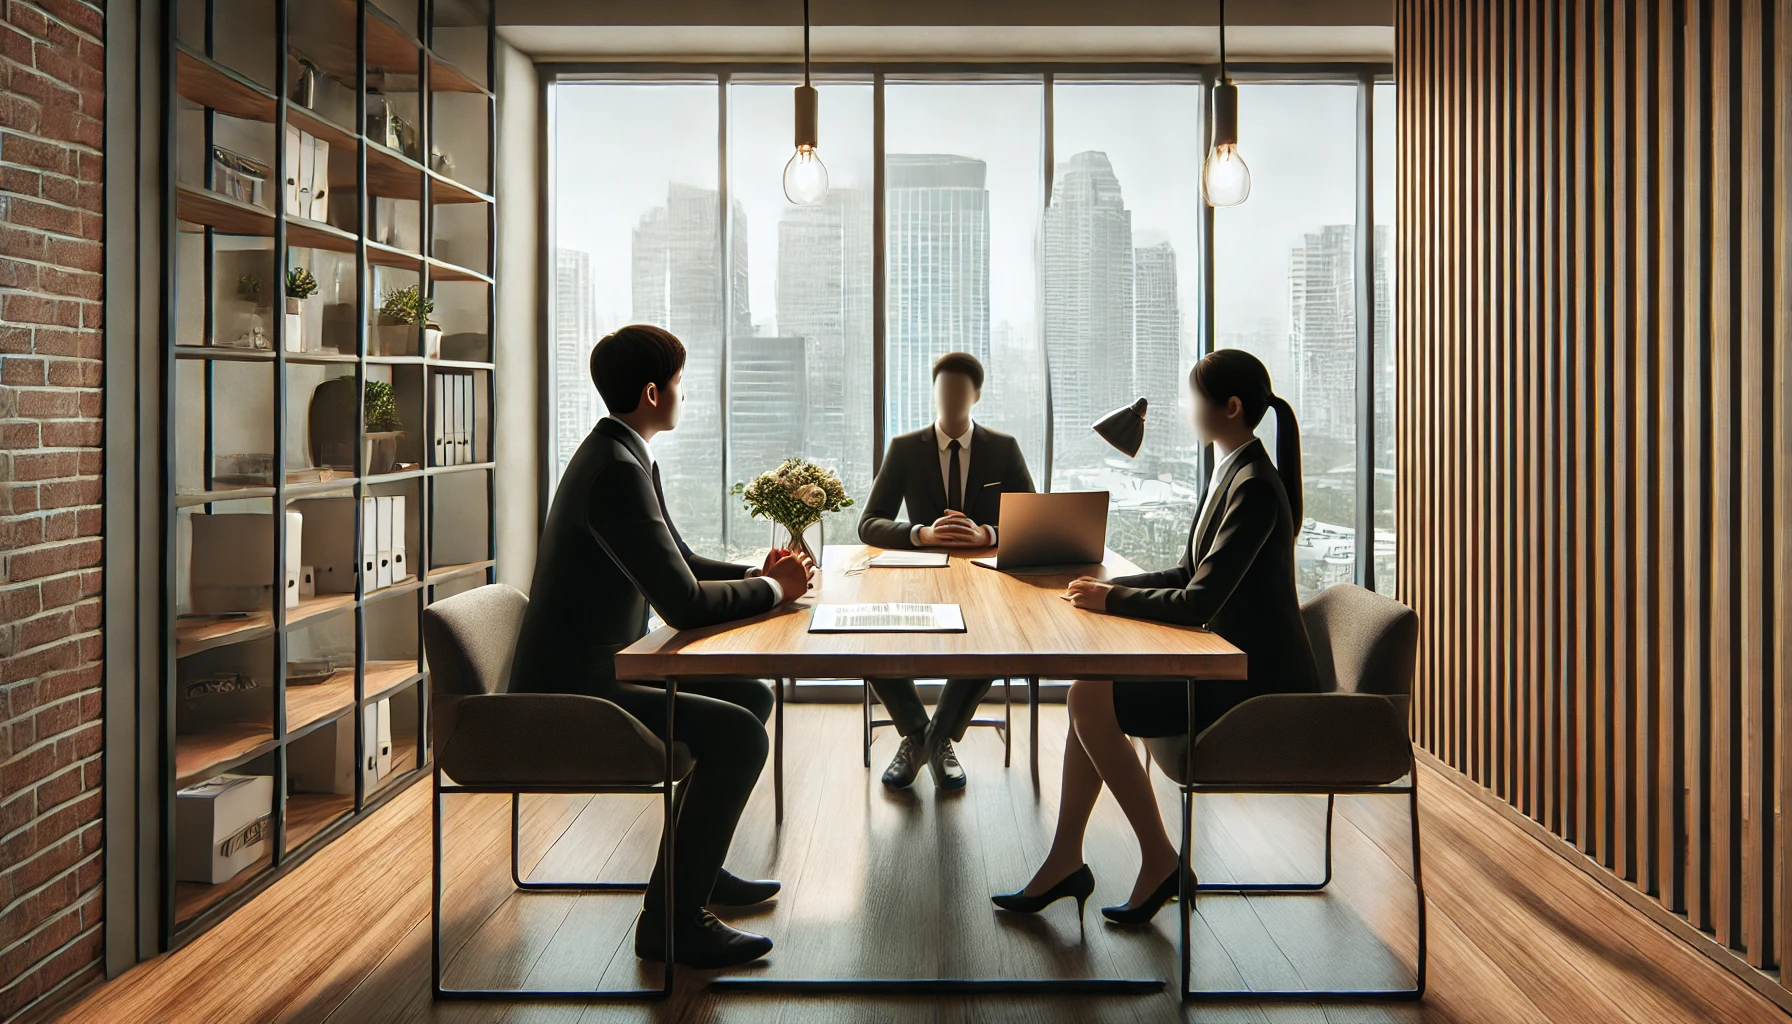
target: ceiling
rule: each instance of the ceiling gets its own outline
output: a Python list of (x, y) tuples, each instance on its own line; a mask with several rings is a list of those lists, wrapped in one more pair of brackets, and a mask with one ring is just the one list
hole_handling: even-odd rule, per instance
[[(1022, 61), (1211, 62), (1218, 57), (1217, 0), (1171, 4), (1157, 0), (1113, 0), (1100, 4), (1056, 0), (812, 0), (812, 48), (814, 61)], [(664, 0), (651, 4), (626, 4), (605, 0), (508, 0), (499, 7), (499, 35), (540, 62), (589, 60), (780, 61), (801, 58), (801, 0)], [(1236, 61), (1392, 60), (1392, 0), (1262, 0), (1253, 4), (1234, 1), (1227, 10), (1227, 56)]]

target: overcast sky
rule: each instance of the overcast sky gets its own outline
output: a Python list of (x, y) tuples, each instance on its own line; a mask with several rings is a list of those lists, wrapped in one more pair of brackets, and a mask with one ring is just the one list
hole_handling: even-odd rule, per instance
[[(630, 234), (643, 213), (665, 201), (668, 180), (715, 188), (718, 175), (717, 85), (577, 83), (556, 88), (556, 244), (592, 254), (600, 330), (630, 319)], [(1248, 203), (1216, 212), (1216, 294), (1221, 331), (1269, 319), (1278, 333), (1286, 331), (1288, 257), (1303, 232), (1354, 220), (1354, 85), (1257, 85), (1240, 89), (1240, 148), (1254, 176)], [(990, 291), (992, 324), (1007, 320), (1037, 338), (1035, 243), (1043, 194), (1042, 86), (1036, 83), (935, 84), (886, 83), (886, 151), (952, 153), (987, 161), (992, 231)], [(1108, 153), (1133, 218), (1136, 245), (1169, 239), (1177, 250), (1185, 322), (1192, 323), (1198, 276), (1200, 94), (1194, 85), (1074, 83), (1060, 80), (1054, 87), (1056, 158), (1095, 148)], [(768, 325), (775, 319), (777, 221), (788, 208), (779, 176), (792, 151), (792, 84), (784, 83), (734, 86), (730, 122), (731, 188), (747, 214), (752, 318)], [(834, 187), (868, 187), (871, 178), (871, 86), (821, 85), (820, 150)], [(1393, 145), (1392, 88), (1383, 88), (1378, 107), (1378, 145)], [(1377, 182), (1378, 221), (1392, 221), (1393, 180), (1385, 174)]]

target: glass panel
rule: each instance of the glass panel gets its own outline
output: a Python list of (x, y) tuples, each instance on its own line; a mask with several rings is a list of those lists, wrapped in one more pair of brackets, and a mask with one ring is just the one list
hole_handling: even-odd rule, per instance
[[(1253, 173), (1252, 193), (1243, 205), (1215, 210), (1215, 291), (1217, 346), (1246, 348), (1265, 362), (1277, 392), (1293, 405), (1301, 427), (1305, 519), (1297, 545), (1297, 582), (1303, 598), (1331, 584), (1353, 580), (1356, 485), (1356, 339), (1354, 267), (1356, 85), (1241, 85), (1239, 100), (1240, 151)], [(1274, 452), (1275, 416), (1267, 415), (1258, 431)]]
[(1018, 437), (1036, 482), (1044, 484), (1044, 370), (1040, 337), (1038, 251), (1042, 197), (1043, 91), (1042, 83), (908, 83), (886, 85), (886, 389), (885, 438), (923, 427), (933, 420), (931, 365), (941, 353), (968, 351), (984, 362), (988, 376), (974, 419)]
[[(1110, 491), (1109, 546), (1147, 569), (1173, 565), (1180, 559), (1198, 496), (1200, 457), (1185, 406), (1186, 374), (1196, 354), (1200, 285), (1201, 88), (1196, 84), (1059, 83), (1054, 86), (1054, 151), (1057, 157), (1052, 196), (1042, 221), (1044, 334), (1053, 383), (1053, 489)], [(1116, 451), (1090, 429), (1097, 418), (1142, 396), (1149, 400), (1146, 439), (1136, 459)]]
[(1376, 279), (1375, 362), (1375, 414), (1374, 513), (1375, 537), (1373, 562), (1375, 590), (1386, 595), (1396, 594), (1397, 554), (1395, 429), (1396, 419), (1397, 338), (1395, 333), (1396, 273), (1396, 176), (1397, 101), (1396, 86), (1389, 82), (1374, 85), (1374, 121), (1373, 154)]
[[(793, 82), (731, 84), (729, 127), (730, 197), (739, 204), (731, 246), (733, 287), (745, 292), (744, 330), (738, 326), (729, 341), (728, 483), (743, 482), (793, 456), (803, 456), (838, 472), (849, 494), (861, 503), (870, 492), (873, 459), (872, 246), (873, 90), (869, 83), (819, 83), (820, 155), (829, 173), (829, 193), (818, 206), (798, 207), (784, 196), (781, 172), (792, 154)], [(743, 558), (770, 540), (768, 523), (749, 519), (738, 500), (729, 499), (728, 557)], [(824, 529), (829, 542), (853, 542), (860, 508), (854, 507), (829, 517)]]
[[(588, 374), (589, 349), (605, 334), (629, 323), (652, 323), (674, 332), (687, 348), (683, 378), (683, 416), (678, 429), (653, 440), (669, 510), (685, 539), (700, 551), (721, 549), (724, 502), (720, 393), (724, 320), (750, 335), (746, 289), (736, 289), (732, 308), (727, 303), (722, 267), (717, 165), (718, 88), (715, 84), (582, 82), (559, 84), (554, 91), (554, 172), (557, 183), (554, 227), (556, 244), (551, 365), (553, 468), (555, 481), (604, 409)], [(730, 213), (738, 222), (745, 212), (737, 200)]]

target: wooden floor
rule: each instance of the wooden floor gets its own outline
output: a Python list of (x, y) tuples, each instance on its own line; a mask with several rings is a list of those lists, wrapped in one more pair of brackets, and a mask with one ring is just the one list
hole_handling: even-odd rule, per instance
[[(623, 1021), (1028, 1021), (1455, 1022), (1784, 1021), (1773, 1006), (1427, 768), (1420, 775), (1431, 949), (1429, 997), (1420, 1005), (1235, 1004), (1183, 1006), (1171, 995), (1118, 998), (856, 999), (713, 995), (699, 972), (683, 972), (676, 999), (665, 1005), (433, 1004), (429, 995), (429, 786), (411, 789), (191, 945), (132, 970), (68, 1010), (65, 1021), (576, 1022)], [(729, 864), (740, 874), (784, 879), (781, 899), (736, 921), (774, 936), (779, 946), (754, 974), (777, 976), (1135, 976), (1176, 980), (1176, 914), (1168, 907), (1152, 928), (1129, 932), (1106, 927), (1092, 905), (1080, 926), (1068, 901), (1035, 918), (994, 912), (986, 896), (1020, 886), (1046, 847), (1055, 813), (1064, 721), (1061, 705), (1044, 709), (1041, 779), (1029, 772), (1023, 728), (1007, 771), (994, 732), (978, 729), (959, 748), (972, 781), (964, 794), (940, 796), (924, 777), (910, 793), (887, 794), (876, 780), (894, 737), (880, 736), (871, 772), (860, 767), (858, 707), (791, 705), (786, 821), (775, 827), (768, 770), (743, 821)], [(1339, 798), (1336, 881), (1325, 895), (1202, 898), (1196, 925), (1197, 985), (1271, 987), (1397, 985), (1409, 982), (1415, 924), (1403, 799)], [(515, 894), (506, 875), (507, 798), (464, 795), (450, 799), (446, 937), (450, 984), (588, 986), (657, 983), (657, 970), (631, 956), (635, 896)], [(536, 877), (645, 878), (658, 829), (658, 805), (644, 798), (552, 798), (525, 804), (525, 860)], [(1321, 868), (1322, 798), (1201, 798), (1198, 872), (1204, 880), (1309, 877)], [(1104, 795), (1086, 847), (1102, 903), (1123, 901), (1136, 869), (1136, 850), (1118, 808)], [(1175, 793), (1157, 774), (1166, 816), (1175, 812)]]

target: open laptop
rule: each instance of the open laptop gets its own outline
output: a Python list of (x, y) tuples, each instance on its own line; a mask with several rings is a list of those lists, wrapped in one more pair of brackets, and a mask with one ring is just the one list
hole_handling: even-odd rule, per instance
[(1103, 562), (1109, 501), (1108, 491), (1036, 493), (1007, 492), (1002, 494), (997, 552), (994, 557), (973, 559), (977, 564), (1007, 572), (1023, 571), (1029, 574), (1049, 574), (1083, 570)]

